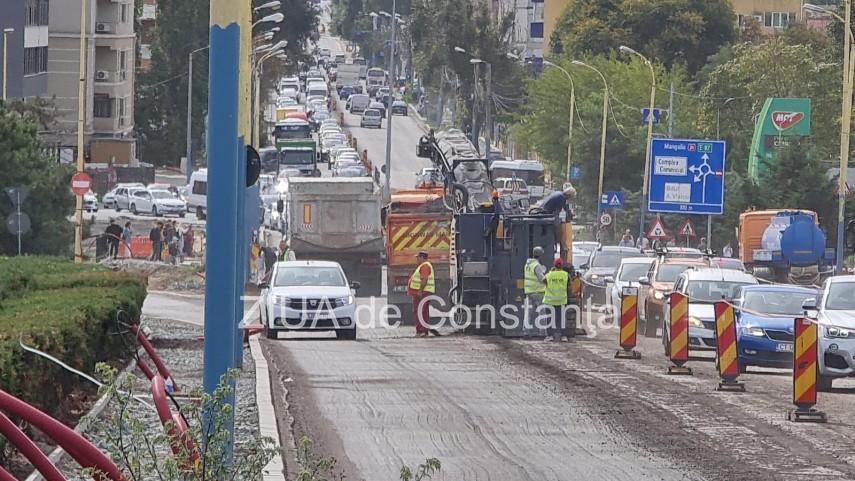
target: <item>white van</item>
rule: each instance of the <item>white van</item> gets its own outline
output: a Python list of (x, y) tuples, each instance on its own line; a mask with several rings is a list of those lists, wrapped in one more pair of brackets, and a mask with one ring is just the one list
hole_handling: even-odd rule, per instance
[(351, 95), (348, 100), (347, 105), (348, 110), (353, 114), (359, 114), (365, 111), (369, 106), (371, 102), (369, 95), (365, 94), (358, 94), (354, 95)]
[(307, 89), (307, 97), (317, 96), (325, 99), (329, 97), (329, 91), (326, 84), (321, 82), (314, 82), (308, 84)]
[(300, 81), (298, 77), (285, 77), (280, 80), (278, 88), (280, 94), (286, 90), (293, 90), (299, 94), (301, 91), (301, 86)]
[(192, 172), (190, 182), (187, 188), (187, 195), (188, 211), (195, 212), (198, 220), (205, 220), (207, 212), (207, 168)]

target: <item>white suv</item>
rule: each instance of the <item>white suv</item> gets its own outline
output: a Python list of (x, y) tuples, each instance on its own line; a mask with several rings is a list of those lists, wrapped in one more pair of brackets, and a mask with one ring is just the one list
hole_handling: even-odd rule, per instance
[(348, 283), (345, 273), (337, 262), (325, 261), (287, 261), (275, 263), (269, 282), (260, 283), (262, 304), (260, 311), (260, 317), (268, 338), (276, 340), (279, 331), (335, 331), (338, 339), (356, 340), (356, 302), (353, 290), (359, 289), (359, 282)]
[(803, 307), (809, 315), (814, 316), (818, 324), (817, 354), (818, 374), (816, 385), (818, 390), (827, 391), (831, 389), (833, 379), (842, 377), (855, 376), (855, 308), (855, 275), (829, 277), (825, 280), (817, 298), (809, 299), (804, 302)]

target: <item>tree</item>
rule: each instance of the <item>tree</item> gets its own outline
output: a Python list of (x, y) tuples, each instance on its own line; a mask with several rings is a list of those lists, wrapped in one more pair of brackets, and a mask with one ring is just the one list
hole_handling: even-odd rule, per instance
[[(609, 84), (610, 94), (604, 181), (604, 190), (640, 191), (642, 183), (646, 146), (647, 130), (642, 121), (640, 110), (649, 105), (650, 83), (650, 71), (647, 65), (635, 58), (628, 63), (615, 57), (608, 58), (599, 56), (581, 59), (602, 72)], [(529, 82), (529, 101), (522, 122), (527, 133), (524, 137), (538, 153), (541, 160), (545, 162), (555, 178), (564, 179), (568, 175), (566, 171), (569, 117), (570, 83), (561, 71), (549, 68), (537, 79)], [(572, 163), (582, 168), (582, 178), (575, 184), (578, 191), (577, 201), (588, 213), (596, 210), (595, 200), (598, 185), (603, 97), (603, 83), (599, 76), (590, 69), (574, 67), (569, 59), (555, 60), (573, 76), (577, 101), (577, 111), (574, 125)], [(694, 127), (697, 120), (698, 100), (692, 96), (686, 72), (678, 67), (666, 73), (661, 65), (655, 65), (658, 85), (670, 87), (672, 80), (675, 88), (673, 136), (679, 138), (693, 138), (698, 134)], [(663, 112), (661, 124), (653, 126), (655, 134), (662, 137), (667, 131), (667, 115)], [(667, 107), (667, 93), (662, 91), (657, 96), (656, 106), (663, 109)]]
[(735, 16), (729, 0), (714, 0), (702, 2), (691, 0), (571, 0), (557, 20), (554, 36), (550, 41), (553, 50), (574, 55), (586, 54), (590, 55), (607, 54), (622, 45), (628, 45), (640, 51), (652, 60), (659, 61), (669, 68), (674, 65), (684, 65), (691, 75), (705, 64), (707, 57), (717, 52), (721, 46), (731, 42), (735, 37)]
[[(29, 118), (11, 110), (7, 105), (0, 103), (0, 169), (4, 174), (1, 189), (9, 187), (28, 187), (32, 190), (22, 206), (22, 211), (29, 215), (32, 225), (30, 232), (23, 235), (23, 252), (33, 254), (45, 254), (70, 255), (73, 236), (73, 226), (66, 218), (74, 213), (75, 200), (68, 187), (72, 172), (71, 168), (54, 163), (45, 154), (38, 136), (38, 125)], [(17, 253), (17, 238), (3, 230), (0, 234), (0, 255), (12, 255)], [(15, 209), (4, 193), (0, 205), (0, 218), (5, 220)]]
[(699, 93), (706, 98), (698, 126), (707, 136), (714, 136), (720, 125), (721, 138), (728, 140), (728, 163), (743, 173), (746, 169), (749, 150), (754, 128), (754, 115), (761, 109), (766, 98), (810, 98), (812, 107), (813, 155), (823, 159), (835, 156), (839, 148), (840, 88), (841, 67), (825, 61), (825, 53), (805, 44), (789, 44), (784, 36), (758, 44), (746, 43), (734, 46), (729, 53), (730, 59), (720, 64), (707, 74), (706, 81)]

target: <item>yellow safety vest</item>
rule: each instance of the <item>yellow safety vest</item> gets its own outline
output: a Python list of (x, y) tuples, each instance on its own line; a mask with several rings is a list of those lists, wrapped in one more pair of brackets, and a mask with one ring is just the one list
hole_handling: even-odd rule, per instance
[(568, 289), (569, 274), (563, 270), (552, 270), (545, 275), (546, 286), (543, 303), (547, 305), (558, 306), (566, 305), (568, 301)]
[(541, 280), (538, 279), (536, 271), (537, 267), (542, 266), (537, 260), (531, 259), (525, 266), (524, 273), (525, 271), (524, 288), (525, 295), (543, 293), (546, 291), (546, 287)]
[(433, 294), (436, 290), (435, 285), (435, 278), (433, 266), (430, 262), (426, 261), (418, 266), (411, 277), (408, 287), (411, 290), (417, 292), (421, 290), (421, 281), (420, 270), (423, 265), (427, 265), (430, 269), (430, 271), (424, 292)]

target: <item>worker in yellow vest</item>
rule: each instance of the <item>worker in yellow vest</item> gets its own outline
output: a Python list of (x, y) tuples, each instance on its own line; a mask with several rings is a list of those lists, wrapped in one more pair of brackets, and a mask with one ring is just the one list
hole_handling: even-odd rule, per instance
[(568, 272), (563, 269), (563, 260), (560, 258), (555, 259), (553, 268), (544, 276), (545, 291), (543, 301), (545, 305), (551, 306), (552, 314), (552, 321), (547, 329), (547, 335), (544, 341), (560, 341), (567, 342), (568, 338), (562, 335), (562, 331), (570, 332), (575, 336), (575, 329), (566, 330), (565, 308), (568, 303), (568, 294), (570, 285)]
[(408, 295), (412, 296), (413, 300), (413, 316), (415, 323), (416, 337), (427, 337), (429, 332), (429, 296), (435, 293), (435, 275), (433, 266), (428, 260), (428, 253), (425, 251), (420, 251), (416, 256), (419, 264), (410, 278), (408, 282)]
[(532, 257), (527, 260), (524, 269), (524, 292), (526, 296), (526, 309), (525, 316), (524, 331), (537, 325), (536, 321), (537, 317), (538, 309), (543, 302), (543, 298), (546, 288), (544, 284), (544, 278), (546, 274), (546, 269), (541, 263), (539, 259), (543, 255), (544, 251), (542, 247), (538, 246), (532, 250)]

